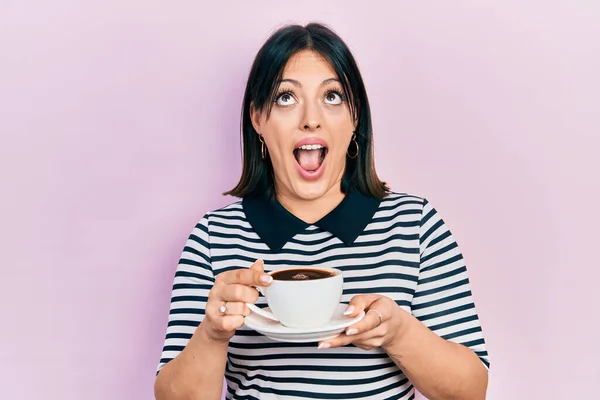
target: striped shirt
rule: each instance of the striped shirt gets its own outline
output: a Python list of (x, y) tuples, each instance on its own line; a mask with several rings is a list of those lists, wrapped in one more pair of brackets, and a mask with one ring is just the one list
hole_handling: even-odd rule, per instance
[[(326, 266), (342, 270), (344, 278), (342, 302), (347, 304), (353, 296), (361, 294), (377, 294), (389, 297), (442, 338), (462, 344), (475, 352), (485, 366), (489, 368), (488, 354), (472, 296), (465, 262), (455, 240), (437, 212), (426, 199), (408, 194), (391, 193), (381, 201), (352, 191), (333, 211), (315, 224), (307, 224), (288, 212), (278, 202), (245, 199), (205, 215), (188, 238), (175, 274), (166, 338), (158, 370), (180, 353), (203, 318), (207, 297), (217, 275), (228, 270), (248, 267), (258, 259), (265, 260), (265, 270), (269, 271), (296, 266)], [(243, 325), (230, 340), (225, 374), (228, 399), (414, 399), (414, 386), (382, 349), (362, 350), (352, 345), (326, 350), (317, 350), (316, 343), (292, 343), (276, 342)], [(263, 296), (255, 303), (261, 307), (267, 306)]]

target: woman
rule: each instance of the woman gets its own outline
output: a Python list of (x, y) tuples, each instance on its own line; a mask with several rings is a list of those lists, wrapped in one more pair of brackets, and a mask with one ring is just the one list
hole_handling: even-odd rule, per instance
[[(284, 27), (272, 35), (257, 54), (245, 91), (242, 126), (244, 163), (240, 183), (228, 193), (243, 200), (205, 215), (195, 227), (186, 244), (175, 276), (167, 334), (155, 386), (157, 400), (220, 399), (224, 376), (227, 380), (227, 398), (242, 399), (308, 398), (317, 399), (413, 399), (415, 387), (431, 399), (485, 399), (488, 361), (485, 343), (471, 295), (465, 264), (454, 239), (435, 209), (424, 198), (391, 192), (376, 174), (373, 157), (373, 139), (369, 105), (361, 75), (349, 49), (335, 33), (320, 24)], [(244, 317), (251, 313), (245, 303), (266, 304), (254, 286), (268, 286), (272, 278), (264, 272), (295, 266), (327, 266), (342, 269), (345, 281), (342, 302), (348, 304), (347, 314), (351, 318), (367, 310), (365, 317), (336, 338), (318, 343), (278, 343), (244, 326)]]

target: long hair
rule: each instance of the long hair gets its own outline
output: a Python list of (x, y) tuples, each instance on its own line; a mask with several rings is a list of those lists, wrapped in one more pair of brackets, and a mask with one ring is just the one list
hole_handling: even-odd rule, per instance
[[(385, 197), (389, 189), (385, 183), (379, 180), (375, 169), (373, 145), (373, 136), (370, 109), (366, 91), (358, 66), (349, 48), (337, 34), (325, 25), (314, 23), (305, 26), (289, 25), (281, 28), (271, 35), (258, 52), (253, 63), (248, 79), (244, 95), (241, 123), (243, 154), (243, 166), (241, 178), (236, 186), (224, 194), (242, 198), (247, 197), (260, 197), (275, 198), (275, 184), (272, 164), (268, 156), (263, 160), (261, 154), (261, 143), (258, 135), (252, 124), (251, 116), (252, 106), (260, 113), (266, 112), (268, 117), (272, 109), (278, 86), (288, 61), (294, 54), (303, 50), (311, 50), (319, 54), (330, 63), (341, 82), (348, 101), (348, 106), (353, 120), (357, 122), (355, 133), (359, 151), (357, 158), (346, 157), (346, 166), (341, 185), (342, 192), (346, 193), (351, 189), (379, 199)], [(351, 141), (349, 151), (352, 155), (357, 151)]]

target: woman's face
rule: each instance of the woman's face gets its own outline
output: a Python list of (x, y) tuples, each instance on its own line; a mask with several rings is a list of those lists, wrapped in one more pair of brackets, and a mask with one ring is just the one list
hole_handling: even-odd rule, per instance
[(334, 70), (319, 54), (311, 51), (301, 51), (294, 55), (286, 65), (271, 113), (267, 120), (266, 111), (261, 113), (253, 112), (252, 119), (255, 130), (263, 136), (269, 156), (273, 165), (277, 195), (292, 199), (311, 200), (319, 198), (329, 193), (339, 193), (341, 180), (345, 169), (346, 153), (355, 128), (342, 87)]

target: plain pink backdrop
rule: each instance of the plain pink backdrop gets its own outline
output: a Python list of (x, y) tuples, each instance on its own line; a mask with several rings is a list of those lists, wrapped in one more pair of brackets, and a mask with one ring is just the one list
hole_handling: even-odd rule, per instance
[(233, 201), (219, 194), (234, 185), (240, 170), (239, 115), (244, 83), (255, 52), (274, 28), (285, 22), (323, 21), (331, 25), (348, 42), (360, 63), (372, 104), (378, 172), (394, 189), (424, 195), (436, 205), (456, 235), (465, 255), (492, 362), (488, 399), (589, 399), (597, 390), (599, 348), (598, 241), (600, 93), (600, 7), (596, 1), (390, 1), (222, 2), (124, 0), (107, 2), (5, 0), (0, 2), (0, 311), (0, 398), (8, 400), (123, 400), (152, 398), (152, 386), (165, 330), (173, 272), (187, 235), (204, 212)]

